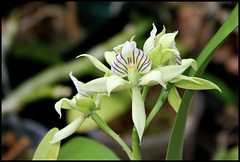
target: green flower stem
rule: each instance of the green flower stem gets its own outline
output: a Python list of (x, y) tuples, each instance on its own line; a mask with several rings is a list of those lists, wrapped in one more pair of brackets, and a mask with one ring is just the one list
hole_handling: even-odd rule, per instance
[(160, 109), (165, 101), (171, 88), (173, 84), (172, 83), (168, 83), (167, 85), (167, 89), (165, 89), (163, 88), (159, 97), (155, 105), (147, 118), (146, 122), (146, 126), (145, 129), (147, 128), (153, 118), (157, 113)]
[(133, 160), (141, 160), (141, 146), (138, 135), (137, 131), (134, 125), (132, 132), (132, 146), (133, 156)]
[(143, 89), (142, 93), (142, 97), (143, 101), (144, 101), (147, 95), (149, 88), (149, 86), (145, 86)]
[(119, 135), (116, 134), (102, 119), (95, 111), (91, 116), (94, 121), (109, 135), (113, 138), (122, 146), (124, 151), (125, 151), (129, 158), (129, 159), (133, 159), (133, 154), (129, 147), (126, 144), (119, 136)]

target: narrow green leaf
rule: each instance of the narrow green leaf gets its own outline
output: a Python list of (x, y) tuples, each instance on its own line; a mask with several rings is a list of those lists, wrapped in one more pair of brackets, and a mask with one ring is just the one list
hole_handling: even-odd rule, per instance
[(102, 144), (96, 141), (86, 137), (82, 137), (78, 136), (80, 137), (75, 137), (66, 142), (61, 148), (59, 152), (58, 160), (119, 160), (119, 159), (116, 154), (109, 149), (109, 148)]
[[(183, 97), (178, 113), (176, 117), (169, 142), (167, 154), (166, 159), (169, 160), (180, 160), (182, 159), (183, 147), (185, 131), (186, 123), (191, 103), (192, 97), (194, 92), (191, 90), (186, 90)], [(199, 67), (195, 73), (191, 68), (191, 70), (189, 74), (191, 76), (195, 76), (200, 77), (204, 71), (207, 65), (211, 59), (213, 55), (218, 48), (225, 39), (238, 25), (238, 3), (228, 18), (222, 26), (214, 36), (203, 50), (199, 56), (197, 60), (197, 63)]]
[(45, 136), (40, 143), (37, 148), (34, 155), (32, 160), (56, 160), (59, 152), (60, 145), (60, 141), (56, 143), (52, 144), (49, 143), (52, 139), (55, 133), (57, 133), (59, 131), (58, 128), (52, 128)]

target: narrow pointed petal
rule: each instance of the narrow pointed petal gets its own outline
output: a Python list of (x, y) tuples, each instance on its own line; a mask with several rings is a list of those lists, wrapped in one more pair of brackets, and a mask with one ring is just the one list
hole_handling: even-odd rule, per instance
[(81, 82), (76, 79), (72, 74), (72, 73), (71, 71), (69, 75), (75, 86), (79, 94), (83, 97), (92, 98), (92, 93), (88, 91), (81, 88), (81, 87), (85, 84)]
[(107, 51), (104, 53), (105, 59), (110, 66), (112, 66), (113, 62), (116, 57), (116, 53), (113, 51)]
[(162, 64), (171, 58), (171, 56), (175, 55), (174, 56), (176, 55), (174, 54), (176, 54), (180, 55), (179, 51), (175, 49), (164, 49), (162, 52), (160, 62), (160, 66)]
[(87, 90), (93, 92), (107, 92), (106, 87), (106, 83), (109, 77), (100, 77), (102, 78), (98, 78), (86, 83), (86, 84), (81, 87), (82, 89)]
[(161, 55), (162, 51), (161, 53), (162, 48), (160, 44), (159, 46), (155, 47), (152, 51), (148, 53), (148, 55), (152, 62), (152, 69), (153, 69), (157, 68), (160, 64), (161, 60)]
[(172, 65), (160, 67), (157, 69), (159, 70), (163, 73), (162, 74), (164, 82), (170, 81), (171, 80), (177, 76), (182, 73), (188, 68), (191, 66), (195, 68), (196, 70), (197, 66), (196, 61), (193, 59), (183, 59), (182, 61), (182, 65)]
[(190, 77), (181, 75), (176, 78), (180, 79), (181, 80), (177, 82), (176, 81), (175, 86), (186, 89), (196, 90), (200, 90), (215, 89), (219, 90), (221, 93), (221, 89), (215, 84), (210, 81), (200, 78), (196, 77)]
[(150, 36), (145, 42), (143, 48), (144, 53), (147, 54), (154, 49), (155, 39), (155, 35), (156, 37), (157, 30), (153, 22), (152, 26), (153, 24), (153, 29), (150, 34)]
[(163, 79), (162, 72), (159, 70), (153, 70), (143, 76), (140, 80), (141, 81), (137, 84), (140, 85), (151, 86), (159, 84), (165, 88), (166, 88), (166, 85)]
[(177, 35), (178, 31), (177, 31), (173, 33), (168, 33), (161, 36), (159, 40), (159, 43), (162, 45), (163, 49), (172, 49), (172, 48), (175, 43), (175, 36)]
[(102, 71), (106, 73), (107, 72), (110, 70), (111, 69), (109, 69), (102, 63), (97, 59), (94, 57), (90, 55), (86, 54), (82, 54), (76, 57), (78, 58), (84, 56), (88, 58), (92, 63), (95, 67)]
[(124, 90), (131, 88), (131, 84), (127, 81), (116, 75), (112, 75), (112, 77), (111, 75), (107, 81), (106, 86), (106, 87), (108, 95), (109, 96), (111, 95), (109, 94), (113, 91), (117, 91)]
[(61, 100), (56, 103), (55, 104), (55, 109), (60, 116), (61, 119), (61, 108), (68, 109), (75, 109), (76, 103), (77, 102), (74, 102), (75, 99), (70, 100), (66, 98), (62, 98)]
[(142, 99), (141, 92), (139, 87), (136, 87), (132, 88), (132, 116), (133, 122), (137, 130), (137, 132), (139, 137), (139, 141), (141, 141), (144, 132), (146, 121), (146, 117), (144, 103)]
[(158, 34), (155, 38), (155, 45), (153, 46), (157, 47), (159, 44), (160, 46), (159, 41), (160, 39), (166, 32), (165, 26), (163, 24), (163, 28), (161, 32), (161, 33)]
[(173, 85), (169, 92), (168, 97), (168, 101), (169, 103), (173, 108), (176, 112), (177, 113), (179, 109), (181, 102), (181, 98), (175, 86)]
[(56, 133), (53, 138), (52, 141), (48, 142), (52, 144), (62, 140), (62, 139), (66, 138), (74, 133), (82, 124), (86, 118), (86, 115), (85, 114), (81, 114), (80, 116), (71, 123)]
[[(117, 46), (113, 48), (116, 53), (120, 53), (125, 45), (126, 43), (125, 41), (125, 43)], [(130, 41), (131, 45), (134, 47), (136, 47), (136, 42), (134, 41)], [(128, 40), (127, 42), (129, 42)]]
[(183, 75), (180, 75), (176, 76), (173, 80), (169, 81), (172, 83), (176, 83), (182, 80), (188, 80), (192, 82), (196, 82), (194, 83), (199, 84), (201, 85), (201, 83), (196, 80), (194, 80), (194, 77), (190, 77)]

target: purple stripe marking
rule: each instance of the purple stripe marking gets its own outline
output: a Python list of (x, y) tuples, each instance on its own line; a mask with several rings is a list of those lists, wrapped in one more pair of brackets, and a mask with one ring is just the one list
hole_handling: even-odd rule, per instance
[[(119, 62), (126, 69), (127, 72), (128, 68), (122, 62), (118, 60), (118, 58), (116, 57), (117, 62)], [(115, 62), (115, 61), (114, 61)], [(116, 63), (115, 64), (116, 64)]]

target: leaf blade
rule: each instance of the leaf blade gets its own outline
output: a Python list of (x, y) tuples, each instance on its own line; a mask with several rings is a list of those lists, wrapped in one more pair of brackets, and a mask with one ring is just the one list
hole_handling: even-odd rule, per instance
[(71, 139), (62, 146), (59, 152), (58, 160), (119, 160), (119, 159), (116, 154), (109, 149), (109, 148), (102, 144), (96, 141), (89, 138), (85, 137), (78, 136)]
[(34, 155), (32, 160), (56, 160), (57, 158), (60, 146), (60, 141), (54, 144), (50, 144), (49, 141), (51, 141), (55, 133), (56, 133), (60, 130), (57, 128), (52, 128), (45, 136), (40, 143), (37, 148)]
[[(166, 160), (180, 160), (182, 159), (183, 147), (185, 131), (186, 123), (194, 91), (190, 90), (186, 90), (183, 97), (178, 113), (175, 120), (171, 135), (169, 142)], [(238, 25), (238, 3), (228, 18), (222, 26), (214, 36), (203, 50), (199, 56), (197, 60), (197, 63), (199, 67), (195, 73), (191, 68), (189, 75), (190, 76), (195, 76), (200, 77), (204, 71), (207, 65), (215, 52), (221, 44), (226, 38)]]

